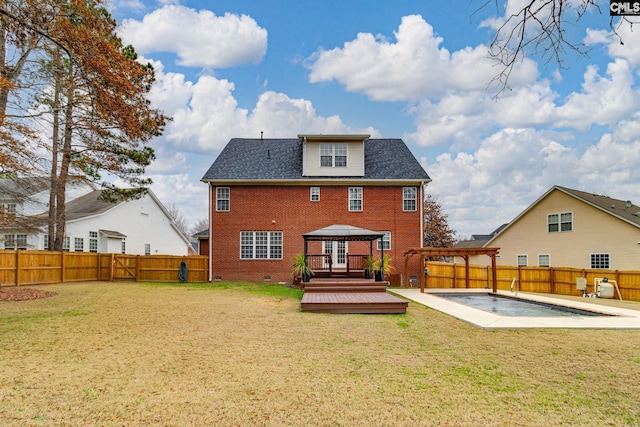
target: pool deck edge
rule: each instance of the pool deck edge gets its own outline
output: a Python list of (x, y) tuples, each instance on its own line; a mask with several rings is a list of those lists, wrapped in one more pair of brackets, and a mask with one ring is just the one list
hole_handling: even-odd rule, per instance
[[(593, 304), (586, 302), (574, 301), (524, 293), (517, 293), (517, 297), (528, 300), (548, 303), (597, 312), (610, 315), (603, 317), (580, 316), (570, 317), (523, 317), (505, 316), (478, 309), (431, 295), (431, 293), (454, 292), (467, 292), (488, 293), (488, 289), (430, 289), (421, 294), (420, 289), (388, 288), (388, 292), (455, 317), (482, 329), (511, 329), (544, 328), (593, 329), (640, 329), (640, 311)], [(512, 292), (498, 290), (498, 294), (502, 295), (515, 296)]]

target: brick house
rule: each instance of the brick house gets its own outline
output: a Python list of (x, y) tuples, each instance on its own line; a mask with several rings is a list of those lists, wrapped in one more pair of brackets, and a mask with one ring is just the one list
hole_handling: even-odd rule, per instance
[[(374, 254), (379, 254), (381, 249), (392, 257), (397, 273), (404, 272), (403, 253), (409, 248), (422, 246), (424, 187), (431, 179), (401, 139), (370, 139), (368, 135), (300, 135), (295, 139), (255, 139), (235, 138), (229, 141), (201, 180), (210, 187), (210, 280), (253, 281), (291, 281), (291, 268), (294, 256), (304, 251), (304, 234), (338, 224), (346, 225), (384, 233), (384, 238), (373, 243)], [(371, 243), (359, 241), (309, 241), (308, 254), (331, 254), (333, 267), (345, 266), (349, 254), (369, 255)], [(409, 274), (419, 274), (420, 265), (410, 265)]]

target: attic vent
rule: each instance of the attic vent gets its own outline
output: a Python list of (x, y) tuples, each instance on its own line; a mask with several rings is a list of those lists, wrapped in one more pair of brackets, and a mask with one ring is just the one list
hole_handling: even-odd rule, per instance
[(632, 207), (632, 205), (633, 205), (631, 201), (627, 200), (625, 203), (625, 206), (628, 208)]

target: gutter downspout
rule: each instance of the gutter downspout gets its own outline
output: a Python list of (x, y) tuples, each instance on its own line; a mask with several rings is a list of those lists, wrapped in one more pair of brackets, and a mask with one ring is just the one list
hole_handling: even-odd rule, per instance
[(208, 260), (209, 268), (208, 281), (211, 282), (213, 281), (213, 262), (212, 255), (213, 233), (213, 226), (212, 203), (212, 196), (213, 186), (211, 182), (209, 182), (209, 214), (208, 212), (209, 220), (209, 233), (208, 252), (209, 262)]

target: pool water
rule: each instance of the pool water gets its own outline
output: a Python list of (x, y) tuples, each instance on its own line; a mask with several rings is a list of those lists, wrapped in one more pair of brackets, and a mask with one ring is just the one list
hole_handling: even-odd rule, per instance
[(492, 294), (464, 293), (434, 293), (432, 295), (463, 304), (505, 316), (539, 317), (560, 316), (607, 316), (609, 315), (584, 310), (532, 301)]

